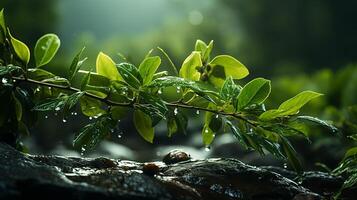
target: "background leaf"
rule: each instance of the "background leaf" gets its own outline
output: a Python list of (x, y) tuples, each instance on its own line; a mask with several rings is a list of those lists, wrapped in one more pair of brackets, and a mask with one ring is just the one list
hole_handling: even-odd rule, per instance
[(57, 35), (53, 34), (47, 34), (43, 36), (36, 42), (34, 54), (36, 63), (36, 67), (39, 67), (45, 65), (50, 62), (57, 52), (60, 46), (60, 40)]

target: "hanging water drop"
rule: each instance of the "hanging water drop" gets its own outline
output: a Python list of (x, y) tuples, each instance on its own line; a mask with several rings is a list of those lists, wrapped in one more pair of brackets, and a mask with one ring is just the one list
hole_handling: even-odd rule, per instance
[(196, 114), (199, 115), (200, 113), (199, 109), (198, 111), (197, 109)]
[(122, 139), (122, 135), (120, 133), (117, 137), (120, 139), (121, 137)]
[(89, 120), (92, 120), (94, 118), (90, 117), (89, 116)]
[(283, 166), (284, 169), (287, 169), (288, 165), (287, 167), (287, 163), (284, 163)]
[(123, 90), (122, 95), (126, 95), (126, 92), (124, 91)]
[(210, 151), (210, 147), (208, 145), (206, 148), (205, 146), (205, 151), (208, 152)]
[(174, 115), (177, 115), (178, 113), (178, 108), (175, 108), (174, 111)]
[(62, 122), (65, 123), (68, 121), (65, 119), (63, 119)]
[(60, 107), (56, 107), (55, 110), (55, 111), (59, 111), (60, 109)]
[(160, 88), (158, 91), (158, 94), (162, 94), (162, 92)]
[(40, 87), (36, 88), (35, 92), (36, 90), (36, 92), (40, 92), (40, 88), (38, 88)]
[(79, 114), (76, 112), (74, 112), (75, 117), (77, 115)]
[(178, 90), (175, 92), (180, 93), (181, 91), (181, 87), (179, 86), (178, 85), (176, 89)]
[(218, 113), (216, 116), (215, 114), (215, 118), (218, 119), (219, 117)]
[(8, 82), (9, 81), (5, 78), (2, 78), (2, 82), (3, 84), (7, 84)]
[(48, 119), (48, 117), (49, 116), (45, 115), (45, 119)]
[(205, 129), (205, 133), (208, 133), (210, 131), (207, 129)]

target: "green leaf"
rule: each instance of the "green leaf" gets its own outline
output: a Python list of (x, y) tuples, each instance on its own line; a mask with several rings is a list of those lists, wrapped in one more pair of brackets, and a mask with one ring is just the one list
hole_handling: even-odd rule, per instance
[(283, 117), (285, 116), (297, 114), (301, 108), (302, 107), (307, 103), (313, 99), (318, 97), (322, 95), (322, 94), (311, 91), (305, 91), (300, 93), (294, 97), (284, 102), (280, 105), (278, 109), (269, 110), (261, 114), (259, 117), (260, 120), (265, 121), (272, 120), (279, 117)]
[(357, 147), (352, 147), (354, 148), (351, 148), (346, 152), (344, 156), (343, 161), (347, 159), (348, 158), (353, 157), (357, 157)]
[(213, 141), (215, 137), (215, 134), (210, 128), (207, 124), (205, 124), (202, 130), (202, 138), (203, 142), (206, 147), (209, 147), (210, 145)]
[(5, 41), (6, 35), (6, 27), (4, 15), (4, 10), (3, 8), (0, 12), (0, 43), (3, 43)]
[(110, 108), (110, 112), (113, 119), (115, 120), (119, 120), (125, 118), (128, 114), (128, 110), (129, 112), (128, 108), (119, 106), (114, 106)]
[(82, 77), (82, 79), (90, 73), (90, 76), (88, 84), (94, 86), (105, 87), (109, 87), (111, 83), (111, 81), (106, 77), (93, 72), (83, 70), (79, 70), (77, 74), (80, 76), (78, 77)]
[(296, 119), (296, 120), (301, 121), (305, 124), (309, 123), (309, 122), (317, 125), (326, 129), (332, 133), (338, 133), (339, 131), (335, 126), (323, 120), (319, 119), (315, 117), (307, 116), (298, 116)]
[(23, 113), (23, 111), (21, 103), (17, 98), (13, 95), (14, 100), (15, 110), (17, 121), (21, 121)]
[(237, 100), (238, 101), (237, 105), (237, 110), (240, 110), (250, 105), (255, 104), (260, 104), (264, 102), (267, 98), (269, 95), (271, 91), (271, 81), (263, 78), (256, 78), (245, 85), (239, 94)]
[(133, 121), (134, 119), (134, 124), (137, 130), (142, 137), (148, 142), (153, 143), (154, 135), (154, 129), (152, 126), (152, 124), (150, 116), (139, 110), (135, 110), (134, 112)]
[(166, 120), (166, 114), (168, 110), (168, 109), (165, 104), (165, 102), (161, 100), (161, 99), (146, 93), (142, 93), (144, 92), (140, 93), (140, 104), (135, 105), (135, 108), (139, 109), (151, 117), (152, 121), (152, 126), (154, 127), (157, 123), (163, 119), (164, 120)]
[(27, 74), (28, 78), (35, 80), (40, 81), (47, 79), (50, 79), (55, 77), (55, 75), (50, 72), (47, 71), (42, 69), (36, 68), (30, 68), (32, 69), (28, 69)]
[(104, 116), (99, 118), (98, 118), (96, 122), (93, 123), (86, 126), (80, 130), (80, 132), (73, 142), (73, 147), (74, 145), (75, 149), (79, 150), (83, 152), (94, 149), (106, 136), (110, 135), (111, 131), (115, 126), (116, 122), (109, 117), (108, 116)]
[(160, 57), (156, 56), (154, 57), (149, 57), (145, 58), (141, 64), (140, 63), (139, 70), (140, 74), (143, 79), (143, 85), (148, 85), (152, 80), (154, 75), (161, 63), (161, 61)]
[(82, 65), (86, 60), (88, 58), (85, 58), (81, 60), (81, 56), (85, 48), (84, 46), (77, 54), (74, 58), (69, 69), (68, 77), (70, 81), (72, 81), (76, 74), (79, 70)]
[(204, 98), (209, 101), (214, 102), (209, 95), (219, 96), (219, 95), (217, 91), (213, 91), (214, 88), (209, 89), (208, 87), (203, 88), (203, 86), (207, 86), (208, 85), (201, 84), (198, 82), (191, 81), (186, 79), (172, 76), (167, 76), (165, 77), (159, 78), (152, 81), (150, 85), (146, 87), (153, 88), (158, 88), (173, 87), (177, 87), (188, 88), (195, 92), (198, 95)]
[(9, 30), (8, 31), (10, 38), (12, 46), (18, 58), (26, 65), (29, 63), (30, 57), (30, 51), (26, 44), (25, 44), (12, 36)]
[(37, 42), (35, 46), (35, 50), (34, 54), (36, 63), (36, 67), (40, 67), (49, 63), (55, 55), (57, 52), (60, 46), (60, 40), (57, 35), (53, 34), (47, 34), (43, 36), (37, 41)]
[(63, 94), (58, 97), (57, 98), (44, 100), (44, 102), (42, 102), (36, 105), (32, 108), (32, 110), (41, 111), (51, 111), (51, 110), (55, 111), (59, 111), (61, 110), (65, 112), (73, 108), (75, 105), (83, 95), (85, 93), (81, 92), (77, 92), (70, 95), (67, 95)]
[(295, 150), (288, 140), (284, 137), (281, 136), (281, 143), (283, 150), (284, 153), (288, 160), (288, 163), (293, 167), (295, 171), (301, 173), (303, 170), (300, 162), (298, 158), (297, 159), (297, 154)]
[[(222, 126), (222, 118), (218, 115), (211, 112), (205, 112), (205, 124), (215, 133), (219, 131)], [(214, 109), (214, 108), (211, 103), (207, 108)]]
[(80, 89), (83, 91), (85, 90), (88, 85), (90, 80), (91, 72), (89, 72), (89, 73), (85, 75), (85, 76), (82, 80)]
[(0, 76), (2, 76), (12, 73), (12, 72), (21, 71), (22, 69), (21, 67), (15, 66), (9, 65), (11, 66), (0, 66)]
[(229, 101), (237, 97), (240, 92), (241, 89), (240, 86), (235, 84), (233, 79), (232, 77), (228, 77), (225, 81), (220, 91), (220, 97), (224, 100)]
[(201, 40), (197, 40), (195, 46), (195, 51), (197, 51), (201, 52), (201, 56), (203, 61), (206, 62), (208, 61), (213, 47), (213, 40), (210, 41), (209, 45), (208, 45), (204, 42)]
[(96, 99), (91, 98), (86, 96), (83, 96), (83, 98), (80, 98), (80, 104), (81, 110), (83, 114), (89, 117), (97, 117), (107, 113), (106, 112), (106, 111), (101, 108), (104, 106), (102, 102)]
[(179, 72), (179, 76), (186, 79), (196, 81), (198, 81), (200, 78), (201, 73), (197, 69), (203, 66), (201, 59), (201, 55), (200, 52), (194, 51), (185, 59)]
[(55, 77), (42, 80), (41, 82), (49, 83), (63, 86), (70, 86), (70, 85), (69, 81), (65, 78), (60, 77), (56, 76)]
[(180, 112), (179, 111), (177, 107), (174, 111), (170, 112), (170, 115), (167, 120), (168, 136), (168, 137), (172, 137), (173, 135), (177, 133), (181, 133), (186, 134), (187, 124), (188, 126), (188, 121), (187, 117)]
[(214, 58), (209, 64), (207, 68), (209, 82), (210, 82), (214, 85), (220, 88), (223, 84), (227, 77), (231, 77), (234, 79), (241, 79), (245, 77), (249, 74), (248, 70), (244, 65), (234, 58), (228, 55), (219, 55)]
[(102, 52), (100, 52), (97, 57), (96, 62), (96, 70), (98, 74), (106, 77), (111, 80), (115, 80), (122, 81), (123, 79), (120, 75), (113, 60), (107, 55)]
[(119, 72), (121, 76), (127, 84), (133, 88), (137, 89), (141, 86), (142, 80), (141, 76), (138, 70), (134, 65), (127, 63), (122, 63), (118, 65), (117, 65)]

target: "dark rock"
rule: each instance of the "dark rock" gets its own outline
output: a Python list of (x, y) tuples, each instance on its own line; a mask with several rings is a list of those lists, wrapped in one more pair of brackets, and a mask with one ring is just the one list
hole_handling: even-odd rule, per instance
[(164, 156), (163, 161), (166, 164), (172, 164), (184, 161), (190, 160), (191, 158), (191, 156), (187, 153), (181, 150), (178, 150), (176, 149), (171, 151), (166, 155)]
[(84, 199), (88, 200), (95, 199), (107, 200), (112, 199), (130, 200), (135, 199), (149, 200), (153, 199), (166, 200), (182, 199), (187, 200), (205, 199), (209, 200), (218, 199), (224, 200), (237, 199), (259, 200), (308, 199), (323, 199), (320, 195), (311, 192), (307, 189), (280, 175), (267, 170), (247, 165), (235, 159), (223, 159), (189, 160), (169, 165), (159, 162), (150, 163), (155, 165), (155, 172), (149, 175), (143, 171), (145, 164), (129, 161), (122, 161), (103, 158), (70, 158), (54, 156), (36, 156), (23, 154), (7, 145), (0, 143), (0, 199), (48, 199), (75, 200)]

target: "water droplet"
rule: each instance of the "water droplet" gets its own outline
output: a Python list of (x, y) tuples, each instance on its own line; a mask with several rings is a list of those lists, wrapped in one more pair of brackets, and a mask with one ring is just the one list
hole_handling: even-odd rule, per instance
[(36, 92), (40, 92), (40, 88), (38, 88), (40, 87), (36, 88), (35, 92), (36, 90)]
[(60, 107), (56, 107), (55, 110), (55, 111), (59, 111), (60, 109)]
[(158, 94), (162, 94), (162, 92), (160, 88), (158, 91)]
[(208, 145), (206, 148), (205, 146), (205, 151), (208, 152), (210, 151), (210, 147)]
[(7, 84), (8, 82), (9, 81), (5, 78), (2, 78), (2, 82), (3, 84)]
[(219, 117), (218, 113), (215, 117), (217, 120)]
[(45, 119), (48, 119), (48, 117), (49, 116), (45, 115)]
[(63, 119), (62, 122), (65, 123), (68, 121), (65, 119)]
[(175, 88), (177, 89), (177, 93), (180, 93), (181, 92), (181, 88), (182, 87), (178, 86)]
[(97, 115), (92, 118), (96, 119), (100, 116)]
[(126, 92), (124, 91), (123, 90), (122, 95), (126, 95)]
[(79, 114), (76, 112), (74, 112), (75, 117), (77, 115)]
[(117, 137), (120, 139), (121, 137), (122, 139), (122, 135), (120, 133)]
[(90, 117), (89, 116), (89, 120), (92, 120), (94, 118)]
[(207, 129), (205, 129), (205, 133), (208, 133), (210, 131)]
[(174, 115), (177, 115), (178, 113), (178, 108), (175, 108), (174, 111)]
[(198, 111), (197, 109), (196, 114), (199, 115), (200, 113), (199, 109)]
[(283, 166), (284, 169), (287, 169), (288, 165), (287, 167), (287, 163), (284, 163)]
[(17, 80), (13, 80), (14, 84), (16, 81)]

